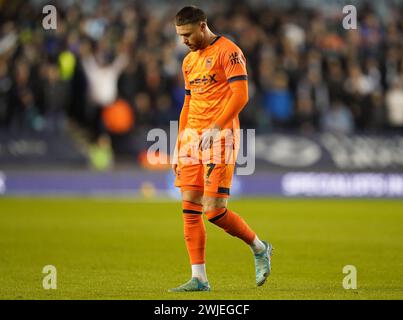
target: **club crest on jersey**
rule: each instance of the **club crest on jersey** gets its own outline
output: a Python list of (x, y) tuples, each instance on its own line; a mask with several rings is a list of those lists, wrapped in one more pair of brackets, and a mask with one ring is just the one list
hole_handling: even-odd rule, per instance
[(212, 57), (208, 57), (207, 59), (206, 57), (206, 69), (210, 69), (212, 66), (213, 59)]

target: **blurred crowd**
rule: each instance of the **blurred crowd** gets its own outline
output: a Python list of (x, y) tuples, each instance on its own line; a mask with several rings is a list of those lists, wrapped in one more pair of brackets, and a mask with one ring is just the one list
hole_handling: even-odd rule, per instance
[[(0, 1), (0, 127), (11, 131), (32, 130), (38, 131), (63, 132), (70, 121), (88, 131), (91, 139), (97, 139), (103, 132), (133, 134), (141, 130), (168, 125), (170, 120), (177, 120), (182, 106), (184, 90), (180, 63), (188, 51), (174, 31), (173, 18), (180, 7), (153, 8), (142, 1), (134, 2), (91, 1), (92, 7), (85, 1), (57, 3), (57, 30), (44, 30), (42, 8), (31, 1)], [(388, 14), (381, 16), (368, 4), (358, 8), (358, 29), (346, 30), (342, 27), (343, 14), (341, 10), (331, 15), (319, 9), (298, 8), (284, 9), (266, 6), (253, 7), (238, 1), (221, 3), (207, 8), (208, 22), (212, 31), (234, 40), (244, 52), (248, 64), (250, 102), (240, 115), (243, 127), (254, 128), (261, 132), (276, 130), (288, 130), (304, 133), (326, 131), (346, 133), (400, 131), (403, 127), (403, 6), (392, 6)], [(119, 110), (106, 117), (104, 110), (114, 107)], [(112, 122), (120, 119), (125, 125), (116, 127)]]

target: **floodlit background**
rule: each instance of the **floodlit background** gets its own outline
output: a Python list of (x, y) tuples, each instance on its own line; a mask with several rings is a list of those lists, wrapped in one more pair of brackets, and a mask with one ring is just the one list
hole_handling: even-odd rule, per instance
[[(212, 274), (211, 278), (223, 292), (206, 298), (402, 298), (403, 242), (402, 236), (403, 188), (403, 1), (290, 1), (156, 1), (54, 1), (0, 0), (0, 242), (1, 256), (0, 298), (175, 298), (164, 293), (166, 288), (183, 280), (188, 268), (182, 237), (179, 194), (173, 185), (174, 177), (169, 165), (150, 163), (146, 151), (153, 141), (146, 141), (150, 129), (163, 128), (168, 134), (168, 156), (176, 138), (169, 121), (178, 121), (184, 95), (181, 64), (187, 50), (175, 33), (173, 18), (183, 5), (196, 4), (206, 11), (211, 30), (235, 41), (246, 55), (249, 79), (249, 103), (240, 115), (241, 129), (256, 129), (255, 141), (244, 143), (244, 154), (252, 155), (253, 175), (234, 175), (231, 204), (261, 235), (273, 241), (278, 253), (273, 283), (258, 293), (248, 281), (249, 270), (241, 264), (233, 268), (241, 277), (238, 284), (228, 289), (229, 278)], [(248, 261), (250, 252), (233, 250), (237, 246), (215, 228), (210, 231), (212, 265), (224, 272), (227, 261)], [(66, 275), (55, 294), (41, 288), (42, 266), (53, 263)], [(362, 290), (356, 295), (341, 288), (343, 265), (357, 265)], [(57, 30), (44, 30), (42, 8), (51, 3), (57, 10)], [(357, 10), (357, 30), (343, 29), (344, 5), (354, 5)], [(151, 290), (148, 285), (151, 274), (160, 278)], [(153, 260), (156, 253), (164, 260), (157, 263)], [(173, 271), (162, 277), (160, 269)], [(145, 254), (144, 245), (152, 249)]]
[[(147, 133), (154, 128), (164, 128), (170, 136), (169, 123), (178, 119), (183, 102), (184, 88), (180, 63), (188, 51), (176, 35), (172, 19), (185, 2), (147, 1), (62, 1), (53, 3), (57, 11), (57, 29), (44, 30), (43, 22), (48, 12), (42, 14), (43, 1), (1, 1), (0, 80), (0, 169), (0, 192), (4, 194), (97, 193), (167, 195), (175, 194), (168, 166), (150, 164), (144, 152), (154, 141), (147, 141)], [(244, 153), (255, 154), (257, 175), (236, 177), (233, 193), (253, 195), (376, 196), (403, 197), (403, 141), (401, 137), (403, 125), (403, 1), (353, 2), (357, 10), (357, 30), (344, 30), (343, 25), (343, 1), (235, 1), (203, 1), (202, 7), (208, 14), (209, 24), (213, 31), (233, 39), (242, 49), (248, 61), (250, 103), (240, 115), (242, 129), (256, 129), (256, 143), (245, 144)], [(37, 181), (39, 168), (44, 170)], [(164, 152), (170, 153), (172, 142)]]

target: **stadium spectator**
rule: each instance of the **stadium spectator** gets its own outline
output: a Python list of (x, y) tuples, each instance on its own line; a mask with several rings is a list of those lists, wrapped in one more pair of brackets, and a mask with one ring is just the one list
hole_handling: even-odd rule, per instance
[(171, 97), (167, 94), (162, 94), (156, 97), (156, 117), (155, 122), (158, 127), (162, 127), (167, 126), (169, 120), (170, 121), (177, 121), (177, 116), (173, 110)]
[(370, 93), (376, 89), (375, 84), (371, 80), (369, 76), (363, 73), (360, 65), (356, 62), (351, 62), (349, 69), (349, 75), (344, 84), (348, 99), (348, 103), (353, 115), (354, 121), (358, 129), (363, 129), (365, 124), (365, 117), (364, 106)]
[(9, 103), (8, 100), (12, 82), (8, 72), (8, 67), (4, 60), (0, 58), (0, 127), (6, 125), (8, 108)]
[(288, 77), (286, 73), (282, 71), (277, 71), (274, 75), (273, 80), (269, 87), (263, 94), (264, 100), (264, 107), (266, 111), (271, 117), (274, 126), (278, 128), (279, 127), (288, 126), (290, 122), (293, 115), (293, 99), (290, 91), (288, 87)]
[(388, 116), (389, 125), (393, 128), (399, 129), (403, 129), (403, 85), (402, 81), (398, 78), (396, 78), (393, 84), (392, 88), (389, 89), (386, 94), (386, 104)]
[(39, 131), (43, 129), (43, 118), (39, 115), (39, 110), (36, 104), (32, 81), (30, 65), (24, 60), (19, 60), (16, 64), (13, 79), (13, 84), (10, 91), (9, 118), (10, 127), (12, 131), (21, 131), (32, 130)]
[(325, 73), (326, 75), (324, 80), (326, 81), (328, 87), (329, 93), (329, 98), (333, 98), (337, 97), (345, 102), (347, 99), (347, 93), (344, 86), (345, 76), (345, 72), (342, 66), (341, 60), (337, 57), (329, 57), (327, 60), (327, 65)]
[(89, 43), (82, 46), (81, 55), (81, 59), (84, 71), (89, 84), (89, 98), (90, 104), (88, 109), (90, 122), (92, 122), (94, 138), (97, 139), (99, 135), (103, 132), (101, 115), (102, 109), (115, 102), (118, 97), (118, 80), (121, 73), (128, 63), (128, 56), (124, 53), (120, 53), (117, 57), (113, 57), (113, 53), (108, 51), (106, 43), (100, 42), (94, 54), (91, 52)]
[(308, 96), (302, 95), (297, 99), (295, 119), (296, 117), (296, 123), (301, 133), (311, 133), (315, 132), (318, 126), (318, 115), (315, 110), (313, 100)]
[(68, 89), (68, 84), (61, 79), (60, 71), (58, 66), (54, 64), (49, 64), (45, 66), (45, 77), (43, 87), (45, 118), (46, 126), (48, 130), (54, 133), (60, 133), (64, 131), (66, 118), (66, 107), (68, 103), (69, 92)]
[[(14, 1), (1, 3), (0, 20), (0, 127), (21, 131), (28, 130), (42, 131), (52, 111), (60, 110), (58, 118), (69, 118), (84, 129), (96, 135), (102, 130), (99, 121), (100, 110), (120, 97), (129, 102), (136, 112), (136, 131), (156, 125), (168, 125), (172, 115), (178, 115), (183, 101), (184, 90), (180, 64), (187, 52), (186, 47), (178, 41), (172, 23), (172, 6), (162, 6), (160, 10), (149, 11), (149, 4), (141, 2), (103, 1), (64, 2), (57, 5), (58, 15), (58, 29), (44, 31), (38, 20), (42, 8), (37, 1)], [(402, 5), (382, 9), (364, 0), (359, 10), (359, 28), (355, 30), (343, 30), (340, 26), (340, 12), (313, 7), (303, 3), (297, 8), (287, 8), (257, 0), (254, 4), (242, 3), (234, 5), (229, 1), (219, 2), (209, 14), (211, 26), (239, 44), (248, 62), (250, 107), (240, 114), (243, 125), (265, 131), (276, 129), (311, 131), (319, 130), (321, 121), (328, 112), (329, 100), (338, 100), (351, 111), (354, 131), (379, 130), (386, 123), (393, 127), (400, 127), (399, 102), (400, 89), (394, 83), (396, 78), (403, 78), (403, 25), (401, 21)]]
[(316, 69), (308, 71), (306, 76), (302, 77), (298, 84), (297, 89), (297, 97), (309, 97), (312, 103), (313, 115), (317, 117), (328, 108), (329, 104), (329, 90), (326, 82), (324, 82), (320, 72)]
[(336, 99), (331, 102), (330, 109), (323, 114), (321, 121), (322, 125), (322, 129), (327, 132), (342, 134), (348, 134), (353, 132), (354, 128), (353, 116), (352, 116), (351, 112), (348, 107), (343, 104), (340, 100)]
[(134, 98), (134, 104), (136, 119), (136, 129), (138, 130), (150, 128), (154, 123), (155, 118), (154, 117), (154, 113), (152, 107), (152, 103), (150, 95), (146, 92), (141, 92), (136, 94)]
[(385, 99), (384, 95), (381, 90), (377, 90), (370, 95), (370, 100), (369, 102), (367, 126), (368, 130), (375, 133), (381, 133), (386, 130), (387, 123), (386, 112), (387, 112), (385, 103)]

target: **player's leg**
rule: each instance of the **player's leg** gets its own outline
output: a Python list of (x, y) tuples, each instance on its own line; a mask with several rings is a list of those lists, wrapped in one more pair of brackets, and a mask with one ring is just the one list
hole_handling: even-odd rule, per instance
[(196, 277), (203, 282), (207, 282), (207, 278), (205, 266), (206, 233), (205, 227), (202, 214), (202, 203), (203, 191), (197, 191), (189, 190), (182, 192), (183, 215), (184, 229), (184, 236), (189, 257), (190, 263), (192, 267), (192, 278)]
[(204, 211), (208, 220), (212, 223), (218, 226), (231, 235), (237, 237), (250, 246), (254, 253), (259, 253), (263, 252), (265, 248), (264, 243), (260, 240), (256, 234), (244, 220), (243, 218), (233, 211), (227, 208), (227, 198), (211, 196), (204, 196), (203, 203)]
[(256, 283), (260, 286), (265, 282), (270, 273), (271, 268), (270, 259), (272, 249), (271, 245), (264, 241), (261, 241), (254, 231), (250, 227), (238, 214), (228, 208), (228, 200), (234, 166), (223, 164), (216, 165), (206, 165), (205, 183), (205, 190), (203, 200), (203, 209), (208, 220), (224, 230), (231, 235), (240, 239), (250, 246), (254, 254), (256, 274)]
[(184, 238), (191, 266), (192, 274), (191, 280), (184, 284), (176, 288), (170, 289), (171, 292), (198, 291), (209, 291), (210, 287), (208, 283), (206, 272), (205, 263), (206, 233), (202, 212), (203, 183), (202, 178), (203, 169), (202, 165), (190, 165), (188, 166), (181, 166), (177, 171), (177, 175), (175, 185), (181, 187), (182, 199), (182, 211), (184, 231)]
[(182, 204), (183, 212), (184, 234), (185, 241), (191, 266), (192, 274), (191, 280), (180, 286), (169, 290), (172, 292), (200, 291), (209, 291), (210, 287), (207, 278), (205, 264), (206, 232), (202, 214), (202, 203), (203, 191), (195, 190), (182, 190)]

